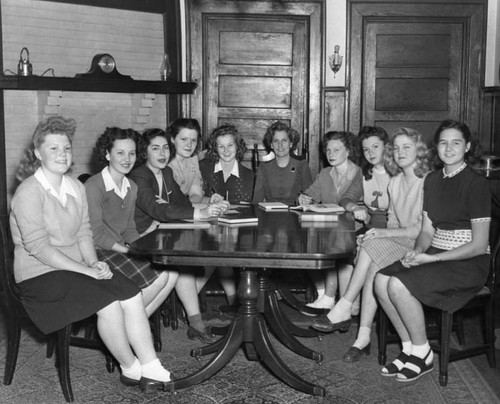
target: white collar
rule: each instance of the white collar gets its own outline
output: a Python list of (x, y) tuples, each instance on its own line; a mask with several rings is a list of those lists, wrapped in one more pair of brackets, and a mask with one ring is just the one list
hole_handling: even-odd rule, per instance
[[(239, 166), (237, 161), (236, 160), (230, 173), (230, 175), (232, 175), (238, 178), (239, 178)], [(222, 171), (222, 165), (220, 161), (216, 163), (214, 167), (214, 173), (216, 173), (220, 171)]]
[(35, 171), (34, 176), (39, 182), (45, 190), (50, 191), (50, 193), (60, 201), (63, 207), (65, 207), (67, 202), (67, 195), (74, 196), (72, 197), (77, 198), (77, 195), (71, 183), (67, 178), (66, 175), (62, 175), (62, 179), (60, 193), (57, 193), (56, 191), (49, 182), (44, 173), (41, 167)]
[(443, 169), (443, 178), (451, 178), (458, 174), (462, 171), (464, 170), (467, 165), (465, 162), (462, 165), (451, 173), (450, 174), (446, 174), (444, 166)]
[(129, 188), (131, 187), (128, 178), (124, 176), (121, 189), (117, 186), (112, 177), (109, 171), (109, 167), (107, 166), (101, 171), (105, 187), (107, 192), (113, 191), (123, 200), (127, 194)]

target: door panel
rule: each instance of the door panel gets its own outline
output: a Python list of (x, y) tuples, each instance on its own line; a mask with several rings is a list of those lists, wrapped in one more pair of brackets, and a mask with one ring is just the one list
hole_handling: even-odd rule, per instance
[(463, 39), (462, 23), (449, 24), (428, 22), (424, 23), (408, 21), (403, 23), (399, 22), (370, 22), (367, 26), (365, 46), (366, 64), (364, 72), (367, 91), (363, 106), (363, 120), (381, 126), (390, 131), (400, 126), (419, 128), (429, 141), (432, 137), (435, 129), (441, 121), (449, 117), (460, 117), (460, 109), (462, 56), (461, 52)]
[[(256, 144), (261, 152), (265, 154), (262, 138), (268, 125), (277, 120), (283, 120), (301, 133), (304, 126), (304, 89), (307, 75), (306, 42), (307, 26), (303, 19), (288, 21), (270, 16), (262, 16), (259, 21), (221, 16), (210, 18), (207, 22), (208, 42), (206, 59), (207, 71), (207, 104), (206, 116), (208, 133), (221, 124), (230, 122), (235, 123), (250, 149)], [(250, 151), (245, 158), (250, 159)], [(303, 143), (309, 140), (302, 137)], [(304, 146), (300, 145), (299, 154)]]

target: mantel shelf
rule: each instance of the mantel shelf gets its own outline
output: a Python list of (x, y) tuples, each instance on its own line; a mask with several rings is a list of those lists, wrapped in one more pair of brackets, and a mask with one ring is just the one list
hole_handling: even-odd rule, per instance
[(12, 76), (0, 75), (0, 89), (11, 90), (54, 90), (84, 92), (106, 92), (129, 93), (178, 94), (192, 94), (197, 86), (197, 83), (187, 82), (153, 81), (126, 79), (100, 78), (82, 78), (60, 77), (20, 76)]

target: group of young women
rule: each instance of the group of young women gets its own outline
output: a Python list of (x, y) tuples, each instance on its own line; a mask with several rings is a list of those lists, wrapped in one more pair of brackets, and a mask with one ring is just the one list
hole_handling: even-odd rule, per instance
[[(370, 353), (370, 332), (378, 301), (394, 324), (402, 342), (402, 352), (396, 360), (382, 369), (382, 374), (403, 381), (413, 380), (432, 370), (432, 354), (425, 335), (422, 303), (454, 312), (483, 286), (488, 272), (488, 238), (490, 208), (488, 183), (466, 165), (476, 154), (468, 126), (454, 121), (443, 121), (433, 140), (443, 170), (431, 172), (431, 155), (420, 134), (413, 129), (399, 128), (390, 139), (384, 129), (365, 126), (357, 137), (348, 132), (328, 132), (322, 141), (329, 166), (323, 169), (313, 182), (307, 162), (294, 156), (300, 135), (280, 121), (267, 130), (264, 141), (276, 158), (260, 165), (257, 176), (241, 164), (247, 147), (235, 127), (227, 124), (216, 128), (209, 137), (206, 158), (199, 164), (197, 154), (201, 132), (196, 119), (177, 119), (167, 130), (149, 129), (140, 134), (131, 129), (107, 128), (94, 147), (103, 169), (82, 184), (67, 175), (72, 163), (72, 140), (76, 122), (55, 115), (37, 126), (22, 169), (23, 181), (12, 198), (10, 223), (15, 247), (15, 274), (27, 312), (42, 332), (49, 333), (97, 312), (99, 335), (120, 364), (123, 384), (140, 385), (143, 392), (161, 389), (172, 377), (156, 357), (147, 319), (175, 288), (189, 320), (188, 337), (210, 344), (216, 337), (203, 324), (197, 295), (216, 268), (207, 268), (203, 271), (155, 268), (148, 259), (132, 255), (128, 245), (161, 223), (177, 219), (213, 218), (224, 212), (231, 203), (270, 201), (294, 203), (332, 202), (340, 204), (363, 225), (356, 259), (338, 263), (338, 268), (314, 279), (319, 298), (310, 306), (330, 309), (328, 315), (315, 319), (312, 327), (327, 332), (347, 329), (360, 308), (355, 306), (362, 290), (360, 326), (356, 340), (343, 359), (351, 363)], [(231, 269), (217, 269), (229, 303), (234, 305), (236, 292)], [(364, 159), (359, 159), (359, 142)]]

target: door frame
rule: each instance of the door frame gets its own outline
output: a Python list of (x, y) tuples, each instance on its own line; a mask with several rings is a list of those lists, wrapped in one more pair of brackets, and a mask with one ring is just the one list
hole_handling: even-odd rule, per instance
[[(479, 134), (482, 106), (481, 87), (484, 83), (485, 49), (486, 34), (485, 23), (487, 19), (487, 0), (444, 0), (434, 3), (424, 0), (347, 0), (347, 35), (348, 45), (346, 49), (346, 71), (348, 94), (346, 101), (347, 111), (347, 124), (350, 131), (357, 133), (362, 125), (369, 124), (362, 122), (363, 113), (362, 108), (363, 102), (362, 98), (365, 91), (363, 81), (364, 57), (363, 53), (364, 45), (364, 34), (367, 23), (371, 21), (381, 21), (388, 20), (395, 21), (412, 19), (417, 22), (419, 17), (427, 17), (436, 22), (455, 22), (464, 24), (469, 37), (464, 37), (464, 53), (469, 56), (463, 66), (465, 82), (460, 95), (460, 116), (454, 118), (465, 121), (472, 131)], [(482, 144), (484, 139), (479, 139)]]
[(310, 32), (309, 37), (309, 96), (305, 103), (306, 107), (304, 114), (304, 128), (296, 128), (303, 137), (308, 138), (309, 163), (313, 173), (320, 169), (320, 143), (322, 131), (322, 125), (321, 118), (322, 114), (321, 95), (324, 53), (324, 37), (325, 0), (310, 0), (306, 1), (288, 0), (257, 0), (253, 1), (237, 0), (212, 1), (208, 0), (188, 0), (186, 10), (189, 19), (187, 23), (186, 38), (188, 46), (187, 59), (187, 71), (188, 81), (196, 82), (198, 86), (193, 95), (189, 97), (189, 112), (191, 117), (199, 120), (203, 131), (206, 126), (206, 119), (203, 115), (204, 109), (204, 84), (207, 68), (204, 64), (204, 55), (205, 21), (215, 14), (224, 15), (228, 14), (235, 15), (243, 13), (279, 16), (279, 15), (304, 17), (309, 19)]

